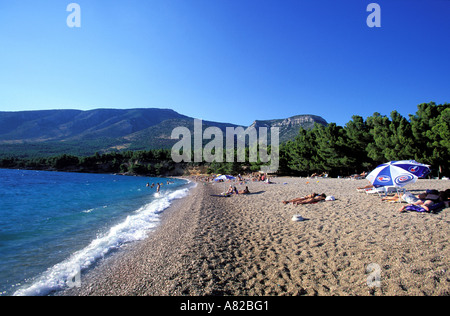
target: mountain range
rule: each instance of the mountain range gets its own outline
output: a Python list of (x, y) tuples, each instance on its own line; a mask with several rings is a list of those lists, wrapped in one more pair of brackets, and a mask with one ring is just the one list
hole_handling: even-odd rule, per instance
[[(126, 150), (139, 150), (165, 148), (170, 148), (178, 141), (171, 139), (172, 130), (177, 127), (186, 127), (192, 132), (194, 127), (194, 118), (183, 115), (169, 109), (145, 108), (138, 109), (99, 109), (86, 111), (76, 110), (54, 110), (7, 112), (0, 112), (0, 156), (14, 155), (25, 156), (45, 156), (66, 153), (81, 155), (91, 155), (96, 152), (102, 152)], [(326, 121), (319, 116), (311, 115), (300, 115), (289, 118), (270, 120), (257, 120), (249, 127), (280, 127), (280, 143), (294, 138), (300, 128), (311, 129), (315, 123), (327, 125)], [(212, 127), (218, 127), (225, 133), (226, 127), (240, 127), (235, 124), (203, 121), (203, 128)]]

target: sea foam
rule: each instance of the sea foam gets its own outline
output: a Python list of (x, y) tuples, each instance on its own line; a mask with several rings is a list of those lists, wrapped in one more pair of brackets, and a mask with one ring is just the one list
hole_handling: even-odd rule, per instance
[(88, 246), (79, 251), (74, 253), (66, 260), (57, 264), (50, 268), (37, 278), (30, 286), (18, 290), (13, 294), (16, 296), (43, 296), (66, 288), (81, 285), (73, 280), (81, 282), (80, 277), (82, 271), (87, 269), (95, 263), (113, 250), (118, 248), (125, 244), (136, 241), (142, 240), (147, 237), (149, 232), (159, 224), (160, 220), (159, 214), (169, 207), (173, 200), (184, 198), (188, 195), (189, 189), (185, 188), (172, 192), (161, 192), (159, 197), (148, 204), (135, 211), (122, 222), (110, 228), (107, 233), (94, 239)]

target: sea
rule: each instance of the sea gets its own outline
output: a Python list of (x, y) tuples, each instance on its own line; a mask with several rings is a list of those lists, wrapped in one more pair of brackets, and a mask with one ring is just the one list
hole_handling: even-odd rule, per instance
[[(68, 288), (80, 285), (81, 275), (118, 250), (128, 244), (145, 239), (160, 223), (162, 213), (176, 200), (187, 196), (193, 184), (186, 180), (113, 175), (14, 170), (0, 169), (0, 296), (40, 296), (51, 295)], [(156, 183), (163, 183), (160, 192), (156, 192)]]

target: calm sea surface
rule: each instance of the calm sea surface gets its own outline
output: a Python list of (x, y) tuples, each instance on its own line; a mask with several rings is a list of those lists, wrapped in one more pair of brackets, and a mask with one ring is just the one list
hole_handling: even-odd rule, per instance
[[(188, 182), (184, 180), (107, 175), (30, 171), (0, 169), (0, 295), (45, 295), (77, 284), (80, 274), (112, 251), (127, 243), (143, 239), (159, 224), (161, 212), (168, 208), (173, 200), (185, 197), (188, 193)], [(151, 184), (163, 182), (160, 193), (156, 193), (156, 188), (147, 187), (147, 183)]]

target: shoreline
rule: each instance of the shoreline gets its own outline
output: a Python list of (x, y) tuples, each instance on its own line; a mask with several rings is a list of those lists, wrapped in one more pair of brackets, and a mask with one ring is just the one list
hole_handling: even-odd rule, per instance
[[(110, 260), (106, 260), (84, 278), (80, 289), (67, 290), (62, 295), (107, 295), (196, 296), (229, 295), (246, 296), (347, 295), (450, 295), (450, 248), (448, 238), (449, 233), (450, 213), (448, 208), (437, 214), (397, 213), (401, 203), (382, 202), (379, 197), (356, 192), (356, 188), (368, 184), (364, 180), (330, 179), (275, 178), (276, 184), (248, 183), (249, 189), (254, 194), (234, 196), (228, 198), (211, 196), (222, 193), (228, 184), (197, 184), (186, 198), (176, 201), (165, 211), (160, 225), (147, 239), (129, 247)], [(314, 192), (335, 196), (337, 200), (308, 205), (283, 205), (281, 201), (306, 195)], [(441, 180), (420, 180), (406, 188), (413, 193), (430, 189), (447, 190), (450, 182)], [(368, 287), (369, 267), (372, 263), (379, 267), (381, 287)], [(291, 217), (300, 213), (306, 220), (302, 222), (292, 222)]]
[[(6, 283), (2, 285), (2, 294), (22, 296), (57, 295), (68, 286), (78, 285), (81, 276), (91, 271), (102, 262), (122, 252), (122, 250), (144, 239), (159, 225), (165, 210), (176, 201), (188, 195), (193, 185), (189, 180), (167, 178), (167, 184), (158, 195), (155, 189), (148, 189), (148, 180), (158, 182), (158, 179), (139, 178), (129, 179), (112, 177), (105, 175), (100, 178), (89, 176), (78, 179), (77, 174), (70, 177), (52, 172), (49, 178), (40, 176), (30, 178), (29, 183), (49, 184), (50, 188), (65, 188), (47, 208), (38, 208), (43, 202), (36, 196), (38, 214), (44, 218), (64, 218), (56, 222), (62, 225), (44, 226), (48, 232), (52, 232), (51, 238), (55, 241), (56, 245), (49, 243), (48, 251), (39, 256), (23, 256), (22, 262), (44, 266), (41, 271), (18, 267), (12, 276), (1, 274)], [(19, 181), (31, 172), (19, 171), (13, 174), (6, 173), (5, 179), (13, 179), (18, 176)], [(23, 278), (25, 282), (7, 287), (8, 283), (14, 284), (9, 280)], [(15, 252), (6, 253), (3, 263), (7, 261)], [(64, 234), (71, 227), (73, 234), (68, 235)], [(47, 190), (47, 186), (41, 185), (41, 190)], [(27, 233), (31, 231), (35, 234), (31, 229), (22, 230)], [(41, 239), (36, 238), (40, 243), (45, 244)], [(75, 182), (74, 186), (65, 184)], [(78, 194), (71, 195), (72, 190)], [(32, 276), (25, 279), (26, 274)], [(83, 204), (75, 203), (81, 200)], [(23, 252), (30, 249), (24, 248)], [(89, 194), (93, 192), (93, 198)]]
[[(161, 219), (159, 225), (143, 240), (125, 245), (111, 256), (104, 259), (82, 276), (80, 288), (67, 289), (57, 294), (59, 296), (104, 296), (147, 295), (165, 295), (160, 293), (165, 287), (172, 274), (176, 273), (179, 261), (182, 259), (177, 250), (184, 247), (184, 238), (194, 226), (193, 218), (184, 213), (180, 214), (179, 209), (193, 204), (193, 200), (197, 195), (198, 186), (189, 179), (178, 177), (176, 178), (190, 181), (187, 185), (191, 185), (188, 196), (173, 201), (171, 205), (161, 213)], [(143, 288), (154, 288), (159, 290), (146, 294), (140, 294)]]

